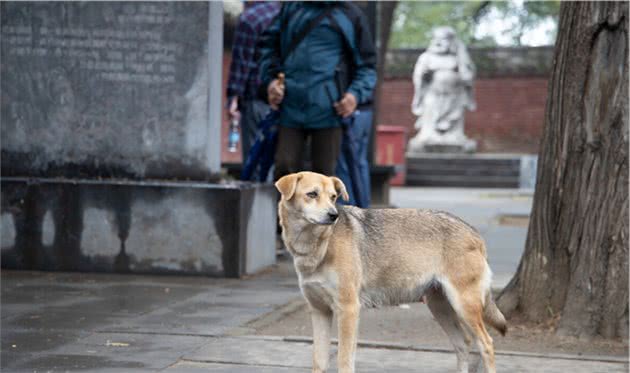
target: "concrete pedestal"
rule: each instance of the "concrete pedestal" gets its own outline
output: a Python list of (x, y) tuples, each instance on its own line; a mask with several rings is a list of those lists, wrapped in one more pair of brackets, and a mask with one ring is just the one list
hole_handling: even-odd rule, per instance
[(476, 154), (446, 153), (429, 153), (417, 154), (407, 154), (407, 173), (406, 184), (412, 186), (474, 187), (519, 188), (531, 189), (535, 187), (537, 156), (521, 154)]
[(160, 274), (164, 273), (235, 277), (253, 273), (275, 262), (276, 208), (276, 192), (271, 185), (237, 183), (225, 184), (213, 184), (181, 182), (44, 179), (6, 177), (1, 179), (2, 212), (1, 217), (1, 237), (2, 267), (15, 269), (144, 273)]

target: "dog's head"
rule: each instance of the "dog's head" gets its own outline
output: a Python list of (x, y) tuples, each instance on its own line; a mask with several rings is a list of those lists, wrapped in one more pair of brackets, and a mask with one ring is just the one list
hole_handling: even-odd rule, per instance
[(336, 200), (341, 196), (347, 202), (349, 198), (345, 186), (341, 180), (335, 177), (329, 177), (317, 173), (309, 172), (300, 172), (293, 174), (287, 175), (279, 179), (275, 185), (281, 194), (281, 199), (280, 204), (284, 206), (287, 210), (298, 215), (307, 221), (313, 224), (324, 225), (331, 225), (338, 219), (338, 211), (335, 205)]

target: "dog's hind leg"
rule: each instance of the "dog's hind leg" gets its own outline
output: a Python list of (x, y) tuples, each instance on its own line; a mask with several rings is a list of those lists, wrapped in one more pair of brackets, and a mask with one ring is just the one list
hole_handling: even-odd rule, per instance
[(465, 284), (456, 290), (448, 282), (442, 284), (444, 290), (447, 297), (453, 308), (459, 317), (461, 323), (475, 338), (482, 360), (485, 373), (495, 373), (495, 358), (493, 342), (485, 327), (483, 319), (483, 304), (479, 288), (479, 284), (470, 284), (468, 289)]
[(311, 313), (313, 332), (313, 364), (312, 373), (322, 373), (327, 370), (329, 362), (330, 337), (333, 317), (332, 311), (322, 310), (311, 306)]
[(469, 354), (472, 341), (466, 330), (461, 324), (458, 316), (445, 296), (440, 289), (436, 290), (430, 290), (427, 296), (427, 304), (433, 315), (448, 336), (455, 349), (457, 360), (457, 373), (468, 373)]
[(483, 364), (485, 373), (496, 373), (495, 362), (495, 356), (493, 342), (492, 338), (488, 333), (483, 322), (481, 312), (475, 312), (469, 312), (466, 321), (472, 330), (476, 337), (477, 344)]

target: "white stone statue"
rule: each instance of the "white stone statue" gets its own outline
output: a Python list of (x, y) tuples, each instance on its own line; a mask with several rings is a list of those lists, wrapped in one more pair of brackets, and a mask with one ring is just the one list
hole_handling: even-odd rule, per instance
[(412, 104), (412, 111), (414, 115), (419, 116), (414, 126), (421, 131), (410, 140), (409, 147), (410, 153), (443, 152), (474, 152), (476, 148), (476, 141), (466, 137), (464, 133), (464, 114), (466, 109), (471, 110), (475, 109), (472, 87), (475, 69), (464, 44), (457, 37), (454, 30), (450, 27), (437, 27), (432, 32), (433, 36), (429, 46), (425, 52), (420, 55), (414, 68), (413, 79), (415, 92)]

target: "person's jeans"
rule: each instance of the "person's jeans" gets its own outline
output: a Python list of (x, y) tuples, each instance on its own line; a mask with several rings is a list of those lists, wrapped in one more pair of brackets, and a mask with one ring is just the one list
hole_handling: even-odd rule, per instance
[[(372, 110), (365, 110), (363, 111), (357, 111), (355, 119), (350, 131), (357, 145), (358, 154), (356, 154), (358, 165), (360, 169), (361, 181), (364, 187), (367, 192), (368, 200), (370, 195), (370, 172), (368, 159), (369, 143), (372, 124)], [(348, 161), (342, 151), (337, 159), (336, 174), (343, 182), (346, 186), (350, 199), (347, 203), (340, 199), (338, 202), (351, 205), (356, 205), (356, 200), (353, 194), (352, 182), (350, 177)]]
[(242, 162), (245, 163), (250, 150), (255, 141), (259, 122), (266, 116), (270, 109), (269, 105), (262, 100), (254, 99), (244, 99), (239, 103), (241, 114), (241, 120), (240, 124), (241, 130), (241, 138)]

